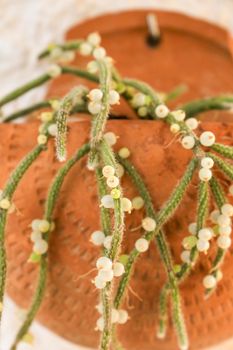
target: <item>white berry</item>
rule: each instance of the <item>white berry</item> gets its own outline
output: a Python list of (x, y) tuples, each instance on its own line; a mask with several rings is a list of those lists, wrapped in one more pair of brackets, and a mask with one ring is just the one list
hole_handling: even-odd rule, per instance
[(40, 232), (44, 233), (48, 231), (50, 227), (50, 223), (46, 220), (40, 220), (39, 225), (38, 223), (38, 228)]
[(121, 324), (125, 324), (127, 321), (129, 317), (128, 316), (128, 312), (125, 310), (121, 310), (123, 309), (119, 310), (118, 311), (118, 316), (119, 314), (118, 319), (118, 323)]
[(201, 168), (199, 171), (199, 177), (201, 181), (205, 181), (205, 182), (209, 181), (212, 177), (212, 171), (210, 169), (206, 168)]
[(95, 59), (99, 60), (103, 59), (106, 55), (106, 50), (102, 47), (97, 47), (99, 48), (95, 48), (93, 52), (93, 55)]
[(99, 102), (91, 102), (89, 103), (88, 104), (88, 110), (91, 114), (95, 115), (99, 113), (102, 109), (102, 104)]
[(30, 238), (32, 242), (35, 242), (39, 240), (42, 240), (42, 236), (41, 232), (37, 231), (33, 231), (31, 234)]
[(124, 168), (121, 164), (117, 164), (117, 169), (116, 167), (117, 171), (116, 171), (119, 178), (121, 178), (124, 174)]
[(103, 243), (105, 239), (105, 236), (103, 232), (101, 231), (94, 231), (91, 236), (90, 242), (91, 241), (94, 245), (99, 246), (101, 246)]
[(104, 313), (103, 312), (103, 305), (104, 304), (100, 303), (95, 306), (95, 307), (100, 314)]
[(131, 102), (133, 107), (136, 108), (140, 107), (144, 105), (145, 105), (146, 100), (146, 96), (142, 93), (139, 92), (135, 94), (132, 100), (132, 102)]
[(86, 56), (90, 55), (92, 52), (93, 48), (91, 44), (87, 42), (83, 42), (80, 46), (79, 51), (81, 55)]
[(233, 216), (233, 206), (231, 204), (227, 203), (223, 205), (221, 209), (222, 214), (223, 214), (230, 217)]
[(170, 131), (175, 134), (179, 132), (180, 130), (180, 125), (176, 123), (173, 123), (170, 127)]
[(133, 209), (140, 210), (144, 205), (144, 201), (142, 197), (139, 196), (132, 199), (132, 205)]
[(197, 245), (197, 250), (201, 252), (206, 252), (209, 248), (210, 245), (208, 241), (207, 240), (199, 239), (198, 238)]
[(220, 226), (218, 230), (220, 235), (225, 235), (229, 236), (230, 235), (232, 231), (232, 227), (230, 226), (226, 226), (224, 227)]
[(219, 225), (220, 226), (224, 227), (232, 225), (231, 224), (231, 219), (227, 216), (222, 214), (220, 215), (219, 216), (217, 220), (217, 222)]
[(105, 141), (111, 146), (115, 145), (117, 141), (117, 136), (112, 132), (109, 132), (105, 133), (103, 137), (104, 137)]
[(119, 184), (119, 180), (116, 176), (112, 175), (114, 176), (110, 176), (108, 177), (106, 182), (107, 182), (108, 187), (113, 188), (117, 187)]
[(199, 239), (204, 240), (210, 240), (213, 236), (213, 231), (211, 229), (207, 228), (201, 228), (203, 229), (199, 230), (198, 235)]
[(205, 158), (202, 158), (201, 162), (201, 166), (204, 168), (206, 168), (210, 169), (214, 166), (214, 162), (212, 158), (208, 157), (203, 157)]
[(130, 152), (128, 148), (124, 147), (120, 149), (118, 153), (121, 158), (125, 159), (129, 157), (130, 156)]
[(98, 46), (101, 42), (101, 37), (98, 32), (92, 32), (94, 33), (90, 33), (87, 38), (88, 43), (89, 43), (94, 46)]
[(55, 137), (57, 134), (57, 126), (54, 122), (54, 124), (50, 124), (48, 127), (48, 132), (50, 135)]
[(156, 223), (154, 219), (149, 217), (147, 217), (142, 220), (142, 225), (143, 229), (150, 232), (155, 230), (156, 227)]
[(94, 89), (90, 90), (89, 95), (88, 93), (88, 97), (91, 101), (96, 102), (100, 102), (102, 100), (103, 96), (103, 94), (102, 90), (95, 88), (97, 89)]
[(210, 217), (211, 221), (216, 224), (219, 216), (220, 214), (219, 210), (215, 210), (211, 212)]
[(149, 247), (149, 243), (146, 239), (142, 238), (141, 238), (137, 240), (135, 244), (135, 247), (137, 251), (142, 253), (143, 252), (147, 251)]
[(217, 240), (217, 244), (219, 248), (224, 249), (224, 250), (229, 248), (231, 244), (231, 239), (230, 237), (225, 235), (220, 235), (222, 236), (219, 236)]
[(9, 209), (11, 205), (10, 201), (6, 198), (4, 198), (0, 200), (0, 208), (6, 210), (8, 210)]
[(186, 120), (185, 123), (190, 130), (194, 130), (198, 127), (198, 123), (199, 124), (197, 119), (195, 118), (190, 118)]
[(169, 115), (169, 110), (167, 106), (163, 104), (158, 105), (155, 109), (155, 113), (158, 118), (163, 118), (167, 117), (168, 113)]
[(33, 250), (34, 252), (40, 255), (46, 253), (48, 249), (48, 243), (44, 240), (38, 240), (34, 243)]
[(204, 146), (208, 147), (212, 146), (215, 142), (215, 136), (212, 132), (208, 131), (203, 132), (200, 136), (200, 143)]
[(112, 166), (108, 165), (107, 165), (103, 167), (102, 172), (103, 176), (107, 178), (114, 175), (115, 174), (115, 170)]
[(181, 253), (181, 257), (180, 255), (182, 262), (186, 263), (190, 263), (190, 252), (189, 250), (185, 250)]
[(105, 207), (105, 208), (112, 209), (114, 208), (114, 201), (111, 195), (106, 195), (102, 197), (101, 200), (101, 205)]
[(41, 134), (41, 136), (40, 134), (37, 138), (37, 141), (39, 145), (43, 145), (47, 143), (48, 139), (46, 135)]
[(97, 289), (101, 289), (105, 288), (106, 284), (106, 281), (102, 280), (99, 276), (96, 276), (93, 282), (95, 286)]
[(109, 104), (111, 105), (118, 104), (120, 100), (120, 96), (118, 92), (114, 90), (110, 90), (109, 93)]
[(96, 74), (98, 71), (99, 70), (98, 65), (96, 61), (90, 61), (87, 65), (87, 71), (93, 74)]
[(53, 118), (53, 113), (51, 112), (44, 112), (42, 113), (41, 113), (40, 117), (41, 121), (45, 123), (51, 121)]
[(217, 283), (217, 281), (215, 277), (211, 275), (206, 275), (208, 276), (205, 276), (203, 280), (203, 284), (206, 289), (211, 289), (215, 287)]
[(99, 270), (102, 269), (108, 270), (112, 269), (112, 262), (109, 258), (105, 257), (99, 257), (96, 263), (97, 270), (98, 268)]
[(124, 197), (121, 200), (122, 211), (123, 210), (125, 212), (131, 213), (132, 209), (132, 203), (128, 198)]
[(118, 277), (124, 274), (125, 270), (125, 268), (123, 264), (119, 262), (116, 262), (113, 267), (113, 272), (115, 277)]
[(117, 309), (112, 309), (111, 318), (111, 322), (114, 323), (118, 323), (119, 317), (119, 313)]
[(140, 117), (146, 117), (148, 113), (148, 108), (144, 106), (140, 107), (139, 108), (137, 111), (137, 112)]
[(100, 269), (98, 274), (99, 278), (106, 282), (108, 282), (112, 280), (114, 275), (113, 274), (113, 270), (107, 269), (108, 270), (102, 269)]
[(105, 248), (109, 250), (111, 247), (113, 237), (114, 236), (110, 235), (106, 237), (105, 238), (103, 244)]
[(192, 149), (195, 145), (195, 140), (193, 136), (187, 135), (188, 136), (184, 136), (182, 139), (181, 143), (183, 147), (183, 148), (188, 149)]
[(36, 219), (34, 219), (31, 224), (32, 229), (35, 231), (39, 231), (39, 225), (41, 221), (42, 220)]
[(196, 235), (197, 231), (197, 223), (195, 222), (190, 224), (189, 223), (188, 229), (189, 233), (194, 234), (192, 235)]
[(97, 320), (96, 326), (97, 330), (98, 330), (102, 332), (104, 328), (104, 319), (105, 318), (101, 317)]
[(48, 69), (48, 71), (47, 72), (50, 77), (55, 78), (59, 76), (60, 76), (60, 75), (62, 72), (62, 70), (60, 66), (56, 65), (51, 65)]
[(185, 117), (186, 116), (185, 111), (181, 110), (175, 110), (177, 111), (173, 111), (172, 114), (177, 121), (180, 122), (184, 121)]

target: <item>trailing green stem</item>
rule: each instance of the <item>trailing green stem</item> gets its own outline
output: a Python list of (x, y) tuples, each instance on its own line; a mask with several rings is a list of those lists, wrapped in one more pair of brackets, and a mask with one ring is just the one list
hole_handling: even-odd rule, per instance
[(90, 167), (91, 166), (96, 163), (97, 149), (98, 146), (103, 137), (103, 134), (109, 114), (110, 109), (110, 105), (108, 101), (109, 97), (110, 84), (112, 79), (111, 68), (109, 64), (102, 60), (98, 60), (97, 63), (99, 68), (100, 76), (100, 88), (103, 94), (102, 101), (102, 109), (98, 114), (93, 117), (91, 133), (91, 152), (89, 158)]
[[(190, 182), (196, 166), (194, 166), (196, 162), (192, 161), (189, 166), (184, 177), (171, 197), (169, 202), (173, 202), (168, 213), (167, 210), (161, 217), (160, 221), (156, 215), (150, 195), (141, 177), (133, 166), (126, 160), (119, 157), (118, 159), (132, 179), (145, 203), (146, 214), (157, 222), (157, 226), (154, 232), (147, 232), (144, 236), (149, 242), (155, 237), (162, 261), (163, 261), (168, 278), (168, 287), (171, 291), (172, 303), (172, 313), (174, 325), (177, 333), (179, 343), (181, 347), (187, 346), (188, 342), (187, 334), (182, 312), (181, 309), (181, 304), (177, 282), (173, 267), (173, 263), (169, 246), (161, 229), (163, 225), (170, 215), (172, 215), (179, 204), (184, 194), (185, 190)], [(119, 308), (121, 303), (132, 272), (133, 265), (140, 253), (134, 248), (129, 255), (129, 257), (125, 269), (125, 273), (122, 278), (119, 285), (114, 302), (116, 308)], [(178, 196), (177, 192), (182, 193), (182, 197)]]
[(231, 180), (233, 180), (233, 165), (230, 163), (211, 153), (208, 153), (208, 156), (212, 158), (214, 161), (215, 165), (217, 165), (220, 170)]
[(181, 109), (185, 111), (186, 113), (186, 117), (189, 118), (193, 117), (199, 114), (200, 113), (205, 112), (211, 110), (222, 110), (231, 109), (233, 104), (233, 96), (217, 96), (219, 97), (214, 97), (203, 99), (198, 100), (187, 103), (181, 106)]
[[(112, 326), (111, 322), (112, 300), (112, 293), (111, 295), (112, 289), (111, 282), (107, 282), (106, 286), (101, 292), (101, 300), (103, 307), (104, 329), (102, 333), (101, 338), (100, 344), (102, 349), (108, 349), (111, 339), (111, 330)], [(110, 211), (102, 206), (100, 209), (101, 213), (101, 223), (102, 229), (105, 235), (106, 236), (111, 235), (111, 222)], [(96, 174), (99, 196), (99, 201), (105, 195), (107, 194), (107, 188), (105, 180), (103, 178), (102, 172), (100, 168), (96, 168)], [(104, 249), (104, 255), (108, 257), (108, 253), (106, 249)]]
[[(143, 237), (149, 241), (150, 241), (157, 236), (160, 237), (159, 233), (161, 228), (168, 220), (174, 213), (181, 201), (187, 188), (191, 181), (195, 170), (197, 166), (197, 160), (193, 159), (189, 164), (183, 177), (180, 181), (178, 185), (171, 195), (166, 204), (160, 211), (157, 216), (156, 221), (157, 224), (155, 230), (151, 232), (146, 232)], [(119, 307), (127, 285), (128, 283), (133, 264), (140, 253), (134, 248), (130, 253), (126, 267), (126, 272), (122, 278), (119, 285), (115, 300), (115, 306)], [(127, 161), (120, 158), (118, 158), (120, 162), (125, 168), (130, 176), (133, 176), (136, 170), (132, 165), (129, 165)], [(145, 192), (141, 191), (140, 193), (145, 202), (146, 203), (150, 203), (150, 196), (148, 197), (149, 194), (145, 196)], [(142, 182), (140, 181), (140, 177), (137, 177), (137, 183), (135, 178), (135, 184), (138, 188), (142, 188)], [(155, 215), (146, 206), (147, 215)], [(165, 247), (161, 245), (160, 239), (158, 242), (161, 249)], [(163, 251), (161, 257), (166, 257)], [(168, 268), (171, 269), (171, 266)]]
[(233, 147), (231, 146), (224, 145), (216, 143), (210, 148), (216, 152), (220, 154), (225, 157), (233, 160)]
[[(11, 345), (11, 350), (16, 350), (18, 344), (22, 339), (27, 332), (33, 321), (40, 306), (43, 299), (44, 294), (46, 285), (47, 273), (47, 258), (48, 260), (47, 254), (42, 254), (40, 261), (40, 269), (38, 282), (37, 286), (30, 309), (27, 314), (24, 322), (17, 334), (14, 342), (12, 346)], [(88, 144), (84, 144), (80, 149), (71, 159), (67, 161), (65, 165), (59, 170), (49, 190), (46, 202), (45, 207), (44, 219), (51, 223), (54, 209), (62, 185), (65, 177), (78, 160), (85, 156), (89, 152), (90, 148)], [(49, 241), (51, 231), (44, 236), (45, 241)]]
[(37, 78), (16, 89), (2, 98), (1, 100), (0, 98), (0, 107), (12, 101), (21, 96), (27, 92), (35, 88), (52, 79), (50, 75), (48, 74), (43, 74)]
[[(203, 181), (200, 181), (199, 185), (198, 194), (197, 216), (197, 221), (196, 236), (197, 236), (200, 229), (204, 227), (208, 213), (209, 196), (208, 189), (208, 183)], [(178, 280), (181, 281), (188, 275), (191, 270), (192, 266), (195, 262), (198, 256), (198, 252), (196, 246), (191, 249), (190, 256), (190, 262), (188, 263), (183, 263), (180, 270), (177, 274)]]
[(71, 40), (73, 41), (68, 41), (63, 44), (58, 44), (50, 45), (50, 47), (41, 52), (38, 57), (40, 59), (42, 59), (49, 56), (54, 49), (60, 49), (63, 51), (75, 51), (79, 49), (81, 44), (84, 41), (82, 40)]
[(82, 87), (75, 87), (64, 97), (62, 101), (56, 114), (57, 133), (56, 138), (56, 149), (58, 160), (63, 161), (66, 159), (66, 153), (67, 131), (67, 119), (68, 117), (71, 113), (77, 99), (84, 96), (84, 91)]
[[(11, 201), (14, 193), (20, 181), (25, 173), (29, 168), (33, 162), (45, 148), (44, 146), (38, 145), (29, 153), (25, 156), (14, 170), (11, 175), (4, 188), (1, 197), (6, 198)], [(7, 265), (6, 261), (5, 242), (4, 243), (5, 237), (5, 228), (8, 214), (7, 210), (0, 209), (0, 303), (2, 305), (5, 288), (6, 275)], [(1, 317), (1, 311), (0, 313), (0, 319)]]
[[(218, 208), (220, 212), (222, 207), (226, 202), (225, 194), (223, 189), (221, 185), (217, 179), (213, 176), (212, 177), (210, 181), (210, 185), (211, 191)], [(225, 257), (226, 252), (227, 251), (221, 248), (218, 248), (214, 259), (212, 263), (211, 271), (210, 272), (216, 279), (219, 268), (223, 262)], [(206, 289), (205, 294), (207, 296), (209, 296), (215, 288), (210, 288), (212, 289)]]

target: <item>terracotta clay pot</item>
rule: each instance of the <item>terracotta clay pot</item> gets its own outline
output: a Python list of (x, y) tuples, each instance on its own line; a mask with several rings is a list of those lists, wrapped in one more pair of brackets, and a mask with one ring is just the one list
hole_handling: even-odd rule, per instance
[[(158, 13), (163, 35), (162, 45), (153, 51), (145, 45), (146, 29), (144, 25), (146, 11), (140, 11), (101, 17), (80, 25), (69, 32), (69, 38), (80, 37), (91, 31), (98, 29), (103, 36), (104, 44), (112, 56), (116, 58), (118, 67), (123, 74), (142, 79), (161, 89), (166, 91), (181, 82), (190, 83), (191, 89), (182, 99), (187, 100), (191, 97), (201, 97), (233, 90), (233, 82), (230, 76), (233, 71), (233, 63), (226, 49), (226, 32), (212, 25), (180, 15), (167, 13)], [(94, 174), (86, 169), (86, 159), (82, 159), (71, 171), (64, 182), (54, 215), (56, 230), (52, 236), (49, 252), (49, 270), (46, 294), (38, 316), (40, 322), (58, 334), (75, 343), (92, 347), (97, 347), (99, 335), (94, 329), (98, 315), (94, 307), (98, 301), (98, 294), (91, 283), (92, 275), (81, 277), (93, 268), (100, 251), (89, 242), (90, 234), (99, 227), (97, 192)], [(41, 217), (48, 187), (60, 164), (55, 160), (53, 144), (50, 140), (48, 150), (43, 152), (24, 177), (14, 197), (17, 212), (9, 217), (7, 229), (8, 283), (7, 287), (9, 295), (22, 307), (28, 307), (34, 290), (38, 271), (36, 266), (27, 262), (31, 249), (29, 223), (35, 218)], [(161, 207), (182, 175), (191, 154), (174, 141), (168, 127), (160, 122), (133, 120), (115, 120), (108, 123), (108, 129), (120, 136), (115, 150), (125, 145), (132, 150), (131, 160), (142, 175), (150, 191), (156, 210)], [(210, 257), (203, 257), (188, 280), (182, 286), (183, 306), (191, 343), (191, 349), (199, 349), (219, 342), (233, 336), (233, 305), (232, 288), (233, 272), (231, 266), (233, 262), (233, 250), (227, 254), (223, 269), (224, 277), (215, 294), (205, 302), (203, 298), (202, 278), (210, 267)], [(119, 338), (127, 349), (160, 350), (177, 350), (174, 332), (169, 321), (168, 337), (162, 341), (156, 339), (156, 325), (158, 314), (158, 299), (161, 288), (165, 280), (165, 273), (157, 249), (153, 243), (149, 251), (141, 256), (136, 264), (130, 285), (140, 298), (129, 291), (126, 305), (131, 317), (127, 324), (119, 327)], [(35, 144), (38, 125), (35, 121), (24, 125), (0, 125), (0, 153), (2, 169), (0, 176), (0, 187), (4, 184), (10, 172), (18, 162)], [(166, 233), (176, 261), (180, 263), (181, 242), (187, 231), (187, 225), (195, 220), (197, 182), (194, 178), (178, 211), (166, 226)], [(89, 121), (72, 122), (69, 132), (68, 152), (69, 156), (89, 138), (90, 125)], [(231, 122), (203, 122), (201, 127), (205, 130), (212, 130), (216, 135), (218, 142), (232, 144), (233, 129)], [(144, 212), (134, 212), (126, 219), (126, 236), (123, 249), (125, 253), (129, 252), (141, 231), (131, 230), (139, 225)], [(77, 78), (63, 77), (51, 85), (49, 96), (59, 95), (81, 80)], [(132, 198), (137, 192), (128, 178), (124, 176), (123, 185), (127, 197)], [(123, 103), (117, 112), (133, 117)], [(227, 120), (228, 114), (220, 111), (217, 115)], [(138, 55), (131, 55), (136, 45)], [(191, 59), (183, 46), (190, 52), (192, 48)], [(122, 45), (114, 46), (114, 39)], [(84, 61), (80, 59), (80, 64), (84, 66)], [(179, 50), (183, 47), (182, 56)]]

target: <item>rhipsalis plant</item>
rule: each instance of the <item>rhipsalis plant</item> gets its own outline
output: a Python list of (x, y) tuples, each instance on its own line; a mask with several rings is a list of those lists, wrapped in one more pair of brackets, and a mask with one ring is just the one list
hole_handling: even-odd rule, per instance
[[(130, 311), (122, 308), (137, 258), (149, 249), (152, 241), (156, 243), (166, 274), (167, 280), (161, 291), (158, 308), (159, 318), (157, 330), (157, 337), (162, 339), (166, 336), (167, 322), (170, 313), (180, 350), (187, 350), (189, 343), (182, 306), (182, 300), (179, 287), (183, 280), (189, 276), (203, 253), (207, 254), (211, 245), (217, 248), (210, 270), (203, 280), (206, 296), (213, 292), (222, 277), (221, 268), (225, 256), (231, 244), (231, 238), (233, 207), (227, 200), (228, 189), (221, 184), (222, 178), (226, 176), (229, 194), (233, 195), (233, 185), (229, 185), (233, 178), (233, 147), (216, 142), (215, 134), (210, 131), (199, 132), (198, 113), (215, 109), (231, 109), (233, 105), (233, 96), (222, 96), (189, 102), (175, 110), (170, 110), (165, 103), (183, 91), (180, 87), (167, 94), (157, 92), (145, 82), (121, 77), (114, 66), (112, 57), (108, 57), (105, 49), (101, 45), (101, 38), (98, 33), (91, 33), (87, 38), (48, 47), (40, 56), (40, 59), (48, 58), (55, 63), (41, 76), (9, 94), (0, 100), (0, 107), (61, 74), (75, 75), (86, 79), (97, 85), (93, 90), (83, 86), (76, 86), (61, 99), (42, 101), (20, 111), (2, 117), (2, 122), (6, 123), (23, 116), (31, 117), (30, 113), (44, 108), (48, 110), (39, 113), (42, 122), (37, 140), (38, 145), (23, 159), (12, 173), (0, 195), (0, 309), (2, 309), (7, 267), (7, 259), (5, 249), (5, 229), (7, 218), (13, 211), (13, 196), (22, 177), (42, 151), (46, 152), (48, 139), (52, 137), (55, 141), (57, 158), (65, 163), (57, 173), (49, 189), (42, 219), (32, 218), (31, 229), (32, 253), (28, 261), (39, 264), (39, 273), (38, 282), (31, 306), (11, 348), (15, 350), (28, 331), (42, 302), (46, 287), (48, 260), (49, 238), (56, 228), (52, 218), (63, 181), (73, 166), (79, 159), (88, 154), (87, 166), (96, 178), (98, 187), (101, 229), (97, 228), (90, 236), (91, 243), (102, 249), (96, 263), (96, 274), (92, 277), (93, 289), (99, 290), (100, 301), (96, 307), (101, 316), (96, 321), (96, 329), (101, 333), (99, 349), (107, 350), (119, 343), (116, 328), (126, 323), (130, 315)], [(183, 175), (160, 210), (156, 213), (149, 189), (136, 168), (128, 159), (133, 151), (124, 146), (116, 153), (114, 147), (117, 142), (117, 136), (111, 131), (105, 131), (109, 118), (114, 118), (114, 105), (119, 104), (121, 99), (125, 99), (141, 119), (151, 119), (153, 123), (164, 122), (180, 142), (180, 146), (190, 151), (190, 159)], [(173, 256), (166, 235), (165, 224), (172, 218), (194, 178), (198, 179), (196, 221), (187, 226), (188, 234), (181, 243), (182, 249), (180, 265)], [(91, 124), (90, 141), (82, 147), (66, 162), (66, 147), (69, 142), (67, 124), (74, 113), (88, 113)], [(144, 217), (141, 223), (142, 235), (135, 241), (133, 249), (127, 253), (126, 262), (122, 263), (122, 243), (127, 235), (124, 218), (134, 210), (143, 210)], [(138, 196), (132, 199), (124, 198), (121, 182), (124, 171), (138, 190)], [(92, 56), (86, 70), (62, 65), (73, 60), (75, 55)], [(216, 209), (209, 214), (210, 200), (215, 203)], [(171, 311), (168, 305), (171, 301)]]

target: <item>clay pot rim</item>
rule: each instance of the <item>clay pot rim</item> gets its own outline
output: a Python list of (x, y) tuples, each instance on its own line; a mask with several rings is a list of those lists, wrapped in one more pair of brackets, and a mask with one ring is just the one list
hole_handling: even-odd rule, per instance
[(181, 30), (189, 33), (211, 41), (215, 44), (227, 50), (233, 59), (233, 35), (228, 29), (224, 28), (219, 25), (209, 21), (176, 11), (156, 10), (152, 8), (147, 9), (140, 9), (124, 11), (120, 11), (116, 13), (111, 12), (85, 19), (76, 25), (72, 26), (68, 31), (65, 37), (67, 39), (74, 39), (72, 33), (78, 25), (80, 37), (88, 35), (88, 33), (98, 30), (102, 34), (108, 34), (116, 30), (115, 22), (117, 18), (118, 20), (117, 30), (128, 30), (141, 27), (147, 28), (145, 18), (148, 13), (154, 13), (158, 20), (160, 27)]

